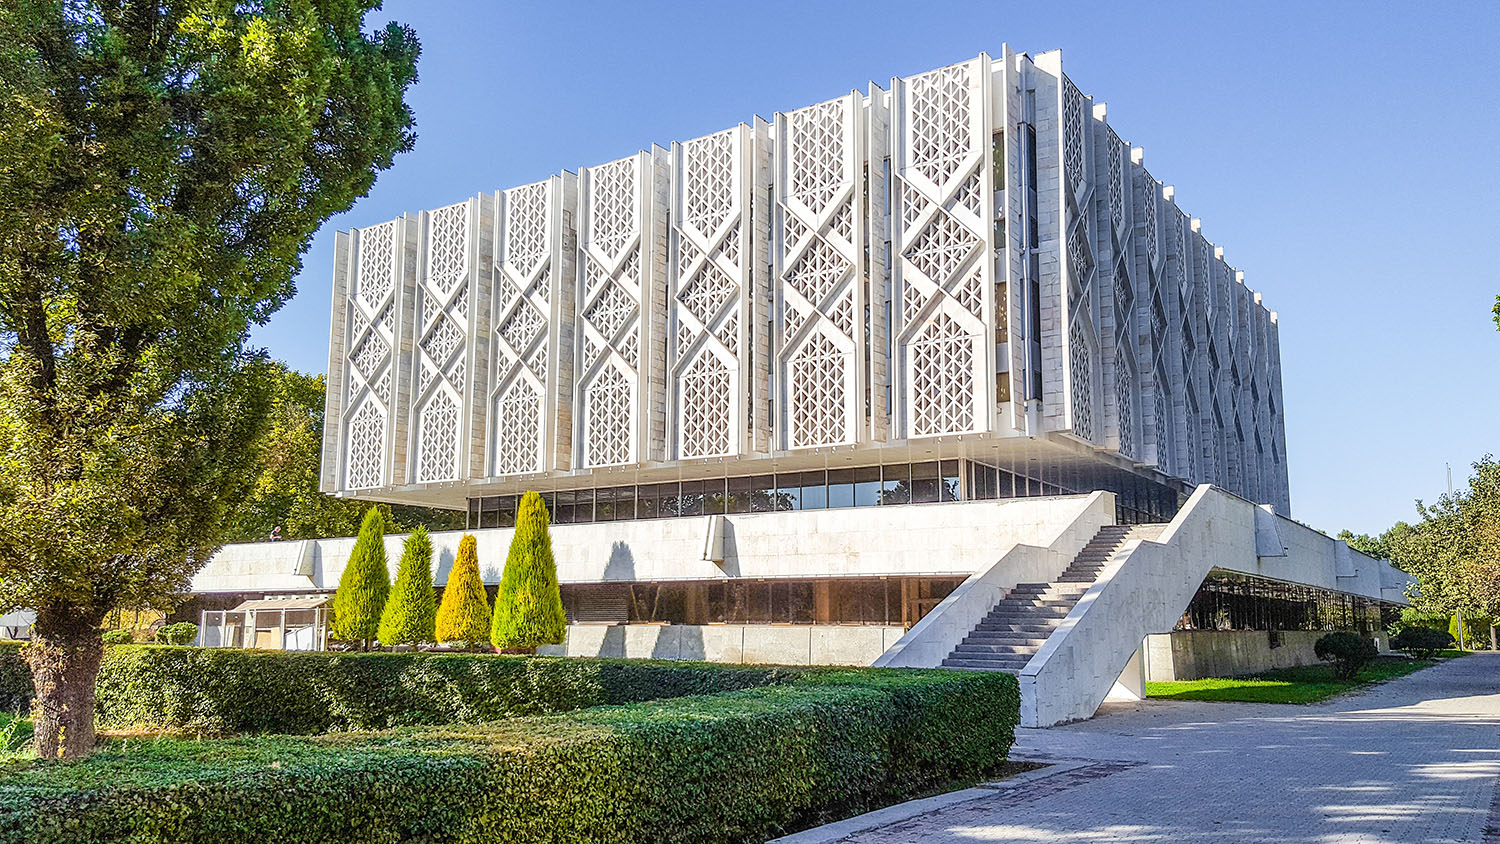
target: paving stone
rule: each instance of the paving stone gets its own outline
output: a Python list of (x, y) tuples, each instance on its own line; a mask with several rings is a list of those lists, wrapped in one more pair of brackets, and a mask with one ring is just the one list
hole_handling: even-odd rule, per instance
[(1223, 842), (1320, 844), (1449, 844), (1500, 841), (1500, 793), (1500, 655), (1476, 654), (1322, 704), (1299, 706), (1158, 701), (1111, 705), (1091, 721), (1043, 730), (1018, 729), (1017, 757), (1084, 761), (1060, 773), (841, 839), (852, 844), (972, 844), (976, 842)]

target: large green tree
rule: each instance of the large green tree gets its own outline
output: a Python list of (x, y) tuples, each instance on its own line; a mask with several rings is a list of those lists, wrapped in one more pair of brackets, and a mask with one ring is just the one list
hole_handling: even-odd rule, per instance
[(310, 237), (327, 218), (348, 208), (414, 139), (405, 93), (414, 80), (418, 46), (412, 31), (394, 24), (367, 34), (363, 18), (377, 3), (354, 0), (3, 0), (0, 4), (0, 609), (27, 607), (36, 610), (35, 637), (25, 652), (36, 684), (35, 747), (42, 756), (80, 757), (94, 744), (93, 686), (101, 655), (99, 623), (111, 608), (169, 605), (220, 543), (230, 507), (254, 478), (253, 453), (268, 403), (265, 366), (247, 346), (248, 329), (265, 321), (294, 291), (292, 281)]
[[(234, 507), (225, 536), (226, 541), (254, 541), (266, 539), (278, 526), (283, 540), (356, 535), (361, 525), (368, 505), (359, 501), (328, 496), (318, 490), (325, 402), (325, 377), (304, 374), (273, 363), (272, 400), (266, 428), (259, 442), (258, 470), (250, 493)], [(407, 532), (421, 525), (433, 530), (463, 529), (465, 516), (463, 512), (381, 504), (386, 532)]]
[(1500, 464), (1488, 455), (1475, 465), (1467, 487), (1443, 496), (1430, 506), (1417, 502), (1421, 521), (1400, 532), (1393, 530), (1389, 540), (1390, 559), (1417, 580), (1411, 603), (1422, 611), (1490, 617), (1500, 616)]

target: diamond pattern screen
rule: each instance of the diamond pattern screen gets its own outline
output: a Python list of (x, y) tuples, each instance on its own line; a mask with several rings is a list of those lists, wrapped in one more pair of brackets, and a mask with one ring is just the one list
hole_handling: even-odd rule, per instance
[[(1192, 481), (1214, 482), (1286, 510), (1285, 447), (1276, 323), (1125, 141), (1052, 59), (1008, 53), (1004, 61), (983, 56), (846, 95), (691, 140), (350, 233), (336, 265), (337, 347), (332, 356), (325, 484), (348, 490), (582, 469), (754, 455), (977, 433), (1060, 432)], [(1039, 183), (1040, 209), (1020, 186)], [(1028, 106), (1029, 90), (1048, 95)]]
[(368, 489), (386, 484), (387, 427), (391, 406), (391, 376), (394, 363), (391, 352), (395, 342), (393, 314), (397, 286), (396, 266), (399, 232), (398, 220), (363, 229), (357, 232), (356, 263), (352, 295), (346, 299), (346, 347), (349, 351), (344, 407), (353, 410), (343, 418), (345, 450), (343, 484), (346, 489)]
[(428, 241), (423, 274), (418, 283), (416, 366), (419, 374), (412, 399), (416, 482), (454, 481), (461, 476), (459, 443), (463, 441), (461, 408), (465, 400), (464, 374), (468, 331), (469, 257), (471, 233), (470, 203), (464, 202), (428, 214)]
[(982, 215), (989, 140), (975, 118), (982, 110), (981, 64), (976, 61), (937, 70), (904, 80), (904, 145), (898, 157), (893, 224), (899, 223), (894, 242), (900, 257), (894, 269), (896, 351), (905, 362), (902, 405), (909, 436), (928, 436), (974, 431), (985, 423), (974, 411), (988, 380), (983, 375), (988, 293), (985, 289), (984, 267), (992, 224)]
[(583, 251), (584, 287), (580, 303), (582, 346), (580, 389), (583, 439), (581, 457), (584, 467), (628, 464), (636, 459), (635, 409), (640, 380), (638, 352), (640, 339), (642, 290), (640, 274), (643, 247), (639, 187), (644, 187), (641, 158), (633, 157), (588, 169), (584, 174), (586, 196)]
[(682, 221), (677, 233), (676, 275), (671, 285), (670, 311), (675, 343), (669, 354), (676, 423), (676, 454), (683, 459), (729, 455), (735, 444), (731, 431), (743, 424), (738, 372), (741, 352), (737, 330), (732, 327), (742, 303), (746, 274), (739, 242), (743, 210), (740, 206), (739, 167), (743, 141), (739, 130), (729, 130), (681, 144), (677, 177)]
[(856, 247), (852, 221), (861, 198), (854, 155), (857, 127), (855, 98), (847, 97), (787, 113), (782, 118), (781, 128), (787, 138), (777, 186), (777, 208), (783, 233), (775, 263), (779, 274), (780, 325), (778, 351), (780, 400), (787, 418), (782, 426), (784, 447), (794, 448), (852, 443), (857, 435), (855, 396), (858, 391), (856, 348), (862, 341), (863, 320), (855, 317), (860, 250)]
[(544, 397), (547, 393), (550, 307), (552, 281), (550, 215), (553, 189), (550, 182), (541, 182), (505, 191), (502, 215), (502, 233), (494, 280), (492, 333), (493, 389), (489, 402), (492, 412), (489, 474), (499, 476), (537, 472), (543, 470)]

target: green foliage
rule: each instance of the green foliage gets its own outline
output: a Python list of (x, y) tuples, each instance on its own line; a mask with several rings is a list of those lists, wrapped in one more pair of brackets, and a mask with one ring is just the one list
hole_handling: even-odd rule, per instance
[(156, 728), (212, 734), (260, 732), (305, 734), (451, 723), (477, 723), (525, 715), (558, 713), (588, 707), (721, 692), (788, 682), (806, 673), (795, 669), (732, 666), (679, 662), (654, 662), (416, 652), (342, 654), (143, 646), (110, 650), (105, 656), (97, 686), (100, 723), (115, 728)]
[(131, 644), (134, 638), (129, 630), (107, 630), (102, 633), (102, 640), (104, 644), (110, 645)]
[(156, 631), (155, 640), (158, 644), (180, 646), (189, 645), (197, 638), (198, 626), (191, 622), (180, 622), (166, 625)]
[(1318, 659), (1333, 663), (1335, 678), (1347, 680), (1357, 677), (1360, 669), (1378, 656), (1378, 651), (1373, 643), (1359, 634), (1351, 632), (1332, 632), (1321, 637), (1314, 643), (1314, 652)]
[(1350, 531), (1344, 530), (1337, 535), (1337, 539), (1344, 541), (1352, 549), (1378, 560), (1388, 560), (1390, 556), (1389, 539), (1390, 532), (1375, 537), (1365, 534), (1354, 534)]
[(390, 589), (390, 583), (384, 541), (384, 519), (377, 508), (369, 507), (331, 604), (332, 614), (330, 634), (334, 639), (366, 642), (375, 639)]
[(533, 649), (539, 645), (560, 643), (564, 640), (566, 620), (550, 540), (548, 513), (540, 495), (535, 492), (527, 492), (519, 503), (516, 525), (495, 603), (490, 640), (496, 647), (504, 649)]
[[(1478, 650), (1486, 648), (1489, 643), (1489, 631), (1492, 620), (1488, 617), (1465, 614), (1463, 621), (1464, 634), (1463, 643), (1468, 650)], [(1455, 644), (1460, 642), (1458, 613), (1456, 613), (1448, 619), (1447, 632)]]
[(1419, 659), (1430, 659), (1453, 645), (1454, 639), (1449, 633), (1420, 626), (1411, 626), (1403, 629), (1392, 638), (1390, 644), (1393, 649), (1399, 650)]
[(412, 32), (394, 23), (365, 33), (365, 14), (378, 4), (358, 1), (101, 3), (90, 0), (0, 2), (0, 527), (0, 611), (26, 606), (38, 612), (30, 658), (50, 705), (36, 721), (40, 752), (82, 755), (93, 745), (88, 706), (61, 706), (66, 697), (87, 696), (99, 652), (100, 621), (114, 607), (167, 608), (222, 541), (230, 513), (255, 480), (272, 377), (247, 337), (291, 296), (301, 254), (324, 220), (349, 208), (414, 140), (405, 91), (415, 81), (418, 45)]
[[(367, 505), (355, 500), (337, 498), (319, 492), (325, 401), (325, 376), (303, 374), (278, 363), (271, 366), (273, 393), (266, 430), (260, 441), (258, 468), (252, 490), (234, 509), (224, 538), (228, 541), (264, 541), (275, 527), (281, 527), (281, 537), (287, 540), (355, 535), (361, 526)], [(421, 525), (436, 530), (461, 529), (464, 525), (464, 512), (379, 504), (387, 533), (407, 532)]]
[(1421, 521), (1398, 534), (1394, 528), (1389, 542), (1392, 562), (1415, 577), (1418, 585), (1409, 597), (1418, 609), (1448, 615), (1460, 610), (1466, 615), (1500, 617), (1500, 463), (1488, 456), (1476, 463), (1467, 488), (1442, 496), (1432, 507), (1417, 503)]
[(35, 696), (33, 682), (29, 669), (20, 654), (21, 643), (17, 642), (0, 643), (0, 712), (16, 713), (28, 710)]
[[(311, 738), (265, 737), (201, 741), (162, 740), (109, 747), (81, 763), (65, 766), (28, 763), (11, 767), (0, 781), (0, 842), (65, 839), (79, 844), (149, 837), (154, 840), (445, 841), (536, 841), (625, 844), (654, 842), (757, 841), (990, 772), (1005, 761), (1018, 718), (1019, 692), (1014, 676), (974, 672), (860, 669), (806, 672), (792, 683), (671, 700), (587, 709), (561, 715), (514, 718), (490, 725), (407, 728), (377, 735), (348, 734)], [(344, 659), (462, 660), (495, 663), (595, 662), (383, 653)], [(720, 672), (722, 667), (678, 665), (674, 670)]]
[(1401, 608), (1400, 621), (1396, 626), (1400, 629), (1416, 626), (1442, 631), (1447, 628), (1451, 614), (1440, 612), (1430, 612), (1409, 606)]
[(478, 567), (476, 539), (471, 535), (465, 535), (461, 539), (457, 553), (446, 583), (437, 615), (435, 633), (437, 642), (476, 647), (488, 641), (491, 625), (491, 611)]
[(436, 602), (431, 567), (432, 545), (425, 527), (417, 527), (405, 541), (396, 581), (385, 607), (379, 627), (378, 639), (384, 645), (431, 643), (435, 641)]

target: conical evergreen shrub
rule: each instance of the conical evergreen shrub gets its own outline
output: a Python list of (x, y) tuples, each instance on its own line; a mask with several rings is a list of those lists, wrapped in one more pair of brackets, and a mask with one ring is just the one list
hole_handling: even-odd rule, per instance
[(384, 519), (377, 507), (371, 506), (367, 512), (347, 565), (343, 572), (332, 603), (331, 637), (339, 640), (360, 641), (367, 647), (370, 640), (376, 638), (390, 587), (384, 541)]
[(516, 526), (497, 597), (491, 632), (491, 642), (500, 649), (533, 649), (540, 645), (562, 643), (565, 633), (565, 618), (551, 545), (546, 507), (538, 493), (528, 491), (519, 504)]
[(436, 619), (436, 638), (438, 642), (468, 647), (479, 646), (488, 641), (491, 622), (491, 611), (478, 567), (476, 539), (471, 535), (465, 535), (462, 539), (445, 587)]
[(431, 568), (432, 544), (425, 527), (418, 526), (405, 540), (397, 578), (385, 607), (379, 627), (378, 640), (384, 645), (431, 643), (435, 641), (436, 602)]

